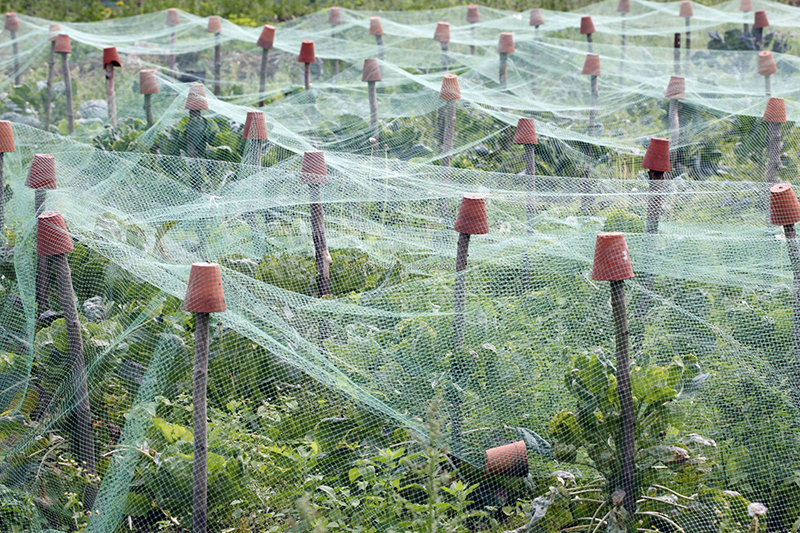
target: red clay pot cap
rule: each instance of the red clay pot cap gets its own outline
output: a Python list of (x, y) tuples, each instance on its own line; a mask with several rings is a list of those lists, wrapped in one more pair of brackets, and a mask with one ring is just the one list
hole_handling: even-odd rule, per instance
[(692, 2), (688, 0), (685, 0), (681, 2), (679, 10), (679, 17), (684, 18), (689, 18), (693, 17), (693, 7)]
[(143, 69), (139, 71), (140, 77), (139, 84), (140, 94), (144, 95), (149, 94), (156, 94), (160, 91), (158, 82), (154, 69)]
[(530, 10), (530, 18), (529, 25), (534, 26), (539, 26), (545, 23), (542, 11), (540, 8), (535, 8)]
[(765, 11), (756, 11), (754, 15), (754, 23), (753, 27), (757, 29), (760, 28), (764, 28), (769, 26), (767, 15)]
[(219, 16), (212, 16), (208, 18), (207, 32), (216, 34), (222, 32), (222, 28), (221, 19)]
[(775, 225), (784, 226), (797, 223), (800, 219), (800, 203), (790, 183), (781, 183), (775, 185), (770, 188), (770, 222)]
[(753, 5), (752, 0), (741, 0), (740, 5), (740, 11), (745, 12), (749, 12), (753, 10)]
[(71, 53), (71, 42), (69, 36), (64, 34), (59, 34), (55, 40), (54, 52), (59, 53)]
[(666, 90), (665, 97), (678, 100), (682, 100), (685, 99), (685, 78), (681, 76), (671, 76)]
[(786, 123), (786, 108), (784, 98), (771, 97), (768, 101), (762, 120), (766, 122), (781, 123)]
[(474, 4), (467, 5), (467, 10), (466, 21), (471, 24), (480, 22), (480, 17), (479, 10), (478, 6)]
[(194, 83), (189, 86), (189, 90), (185, 104), (185, 109), (190, 110), (200, 111), (209, 109), (208, 103), (206, 98), (205, 89), (202, 83)]
[(520, 118), (518, 122), (513, 140), (513, 144), (529, 144), (534, 145), (538, 144), (538, 141), (535, 129), (535, 124), (533, 118)]
[(308, 41), (302, 41), (301, 45), (301, 49), (298, 58), (298, 62), (307, 63), (315, 63), (315, 56), (314, 41), (306, 40)]
[(592, 273), (592, 279), (600, 281), (608, 281), (632, 279), (634, 275), (626, 242), (624, 233), (614, 232), (610, 233), (601, 233), (597, 234), (597, 238)]
[(300, 184), (327, 184), (327, 166), (325, 162), (325, 156), (323, 151), (306, 151), (303, 156), (301, 165)]
[(362, 71), (362, 82), (375, 82), (382, 81), (381, 73), (379, 65), (378, 60), (374, 58), (365, 59)]
[(224, 312), (226, 308), (224, 294), (221, 279), (221, 271), (218, 264), (210, 262), (201, 262), (192, 264), (183, 307), (185, 311), (197, 313), (207, 313)]
[(455, 232), (473, 235), (476, 234), (487, 234), (489, 231), (488, 219), (484, 196), (473, 194), (465, 194), (462, 199), (454, 227)]
[(25, 184), (26, 187), (34, 189), (56, 189), (56, 176), (54, 156), (49, 154), (35, 154)]
[(121, 63), (116, 47), (108, 47), (103, 49), (103, 66), (104, 70), (110, 63), (115, 67), (121, 67)]
[(380, 17), (375, 16), (370, 18), (369, 35), (376, 36), (384, 34)]
[(261, 32), (256, 44), (263, 49), (268, 50), (273, 48), (275, 32), (275, 27), (268, 25), (264, 25)]
[(61, 214), (56, 212), (42, 213), (37, 218), (37, 254), (44, 256), (51, 256), (71, 252), (74, 248), (72, 240), (67, 230), (65, 222)]
[(777, 73), (777, 67), (773, 55), (771, 51), (762, 51), (758, 53), (758, 73), (763, 76), (771, 75)]
[(630, 11), (630, 0), (619, 0), (616, 10), (617, 12), (622, 13), (629, 13)]
[(655, 171), (670, 172), (669, 140), (662, 138), (652, 137), (649, 144), (642, 163), (642, 168)]
[(434, 33), (433, 40), (438, 42), (445, 43), (449, 43), (450, 39), (450, 27), (449, 23), (445, 22), (438, 22)]
[(166, 16), (166, 22), (167, 26), (179, 26), (180, 22), (179, 10), (175, 8), (168, 8)]
[(592, 54), (588, 54), (585, 59), (582, 71), (582, 75), (591, 75), (598, 76), (601, 74), (600, 63), (600, 59), (599, 55)]
[(485, 453), (485, 475), (490, 476), (500, 475), (503, 476), (527, 477), (529, 469), (528, 460), (527, 448), (524, 441), (518, 441), (513, 443), (502, 446), (489, 449)]
[(595, 33), (595, 28), (591, 16), (584, 16), (581, 18), (580, 29), (580, 34), (582, 35), (591, 34)]
[(335, 26), (342, 24), (341, 7), (335, 6), (330, 8), (329, 13), (328, 21), (329, 25)]
[(446, 74), (443, 76), (439, 99), (447, 101), (455, 101), (461, 99), (461, 93), (457, 75), (453, 74)]
[(15, 144), (14, 134), (12, 125), (10, 121), (0, 120), (0, 153), (7, 153), (16, 151)]
[(242, 133), (242, 139), (261, 140), (266, 140), (268, 137), (264, 113), (260, 111), (248, 111)]
[(16, 31), (20, 29), (20, 23), (17, 14), (14, 12), (7, 12), (5, 15), (4, 29), (10, 31)]
[(515, 52), (515, 47), (513, 35), (512, 33), (502, 32), (499, 37), (498, 48), (498, 52), (508, 54)]

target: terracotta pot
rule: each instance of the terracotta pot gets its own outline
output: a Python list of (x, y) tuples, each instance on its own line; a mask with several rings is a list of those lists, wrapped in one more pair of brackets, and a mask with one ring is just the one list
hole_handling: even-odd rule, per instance
[(449, 23), (445, 22), (438, 22), (434, 33), (433, 40), (438, 42), (445, 43), (449, 43), (450, 39), (450, 27)]
[(485, 453), (485, 475), (490, 476), (502, 475), (500, 476), (527, 477), (529, 470), (527, 448), (524, 441), (519, 441), (502, 446), (489, 449)]
[(784, 99), (773, 97), (769, 99), (762, 118), (763, 122), (786, 123), (786, 108)]
[(140, 77), (140, 81), (139, 85), (140, 93), (144, 95), (149, 94), (154, 94), (159, 93), (159, 85), (154, 69), (144, 69), (139, 71)]
[(685, 0), (681, 2), (679, 10), (679, 17), (684, 18), (689, 18), (693, 17), (693, 7), (692, 2), (688, 0)]
[(682, 100), (685, 99), (685, 78), (681, 76), (671, 76), (666, 90), (665, 97), (678, 100)]
[(606, 281), (632, 279), (634, 275), (624, 233), (615, 232), (611, 233), (598, 233), (596, 243), (592, 273), (592, 280)]
[(301, 165), (300, 180), (300, 184), (327, 184), (327, 166), (325, 162), (325, 156), (323, 151), (306, 151), (303, 156)]
[(50, 41), (55, 41), (57, 37), (61, 32), (61, 27), (59, 23), (50, 23), (48, 31), (49, 38), (47, 39)]
[(189, 90), (185, 104), (185, 109), (190, 110), (198, 110), (200, 111), (209, 109), (208, 103), (206, 98), (205, 89), (202, 83), (194, 83), (189, 86)]
[(538, 141), (535, 129), (535, 123), (533, 118), (520, 118), (518, 122), (513, 140), (513, 144), (529, 144), (534, 145), (538, 144)]
[(753, 5), (752, 0), (741, 0), (740, 3), (740, 11), (745, 12), (749, 12), (753, 10)]
[(199, 313), (207, 313), (224, 312), (226, 308), (224, 294), (221, 279), (221, 271), (218, 264), (211, 262), (201, 262), (192, 264), (183, 306), (184, 311)]
[(25, 184), (26, 187), (34, 189), (47, 189), (51, 190), (57, 188), (56, 181), (55, 160), (53, 155), (47, 154), (35, 154)]
[(763, 76), (771, 75), (777, 73), (777, 67), (773, 55), (771, 51), (762, 51), (758, 53), (758, 73)]
[(362, 71), (362, 82), (375, 82), (382, 81), (381, 73), (379, 65), (378, 60), (374, 58), (365, 59)]
[(168, 8), (166, 16), (166, 24), (171, 27), (178, 26), (180, 22), (179, 10), (175, 8)]
[(480, 23), (480, 18), (479, 9), (477, 5), (471, 4), (467, 6), (466, 21), (471, 24)]
[(298, 58), (298, 62), (307, 63), (315, 63), (315, 56), (314, 41), (302, 41), (301, 45), (301, 49)]
[(619, 0), (616, 10), (617, 12), (622, 13), (629, 13), (630, 11), (630, 0)]
[(329, 12), (328, 21), (329, 25), (333, 26), (342, 25), (341, 7), (335, 6), (330, 8)]
[(5, 18), (4, 29), (10, 31), (16, 31), (20, 29), (20, 23), (17, 14), (14, 12), (9, 12), (5, 14)]
[(754, 15), (754, 21), (753, 28), (757, 29), (760, 28), (765, 28), (769, 26), (767, 15), (765, 11), (756, 11)]
[(592, 75), (597, 76), (601, 75), (600, 62), (599, 55), (592, 54), (588, 54), (585, 59), (585, 60), (581, 74), (586, 75)]
[(14, 134), (12, 124), (10, 121), (0, 120), (0, 152), (5, 153), (16, 151), (15, 144)]
[(642, 168), (656, 171), (669, 172), (670, 170), (669, 140), (661, 138), (652, 137), (649, 144), (642, 163)]
[(222, 27), (221, 20), (219, 16), (212, 16), (208, 18), (207, 32), (216, 34), (222, 32)]
[(381, 18), (376, 16), (370, 18), (369, 35), (374, 36), (383, 35), (384, 33), (382, 26)]
[(539, 26), (545, 23), (542, 11), (540, 8), (535, 8), (530, 10), (530, 18), (529, 25), (534, 26)]
[(591, 34), (595, 33), (595, 28), (591, 16), (582, 16), (580, 24), (580, 34), (582, 35)]
[(121, 63), (116, 47), (109, 47), (103, 49), (103, 66), (104, 70), (110, 63), (115, 67), (121, 67)]
[(59, 34), (55, 40), (54, 52), (59, 53), (71, 53), (71, 42), (69, 36), (64, 34)]
[(508, 54), (515, 52), (515, 47), (513, 35), (512, 33), (502, 32), (499, 37), (498, 52)]
[(477, 234), (487, 234), (489, 231), (488, 219), (484, 197), (480, 195), (470, 194), (465, 194), (462, 199), (455, 223), (454, 228), (456, 232), (468, 234), (472, 235)]
[(455, 101), (461, 99), (461, 93), (457, 75), (453, 74), (444, 74), (442, 81), (439, 98), (446, 101)]
[(268, 136), (264, 113), (260, 111), (248, 111), (242, 133), (242, 139), (261, 140), (266, 140)]
[(67, 230), (65, 222), (61, 214), (56, 212), (41, 213), (37, 218), (37, 254), (44, 256), (49, 256), (71, 252), (74, 248), (72, 240)]
[(782, 183), (774, 185), (770, 189), (770, 222), (774, 225), (783, 226), (797, 223), (800, 219), (800, 203), (795, 192), (790, 183)]
[(264, 25), (261, 32), (256, 44), (263, 49), (268, 50), (273, 48), (275, 32), (275, 27), (268, 25)]

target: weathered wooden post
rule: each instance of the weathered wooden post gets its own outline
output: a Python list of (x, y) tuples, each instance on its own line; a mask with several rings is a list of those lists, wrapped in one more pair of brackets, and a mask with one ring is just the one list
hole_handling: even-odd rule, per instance
[(450, 36), (450, 25), (446, 22), (438, 22), (434, 33), (433, 40), (439, 42), (441, 46), (441, 55), (442, 67), (445, 72), (449, 69), (449, 59), (448, 55)]
[(683, 165), (680, 147), (680, 100), (685, 100), (685, 78), (680, 76), (671, 76), (664, 96), (669, 99), (669, 110), (668, 114), (671, 137), (672, 159), (672, 164), (678, 172)]
[(765, 11), (756, 11), (754, 17), (754, 22), (753, 26), (756, 50), (763, 51), (764, 41), (763, 36), (764, 28), (768, 28), (769, 24), (768, 19)]
[(471, 25), (471, 37), (472, 43), (470, 46), (470, 55), (475, 55), (476, 46), (475, 45), (476, 37), (475, 24), (480, 23), (480, 17), (479, 10), (478, 6), (474, 4), (467, 5), (467, 10), (466, 19), (467, 23)]
[[(34, 189), (35, 195), (34, 208), (37, 217), (46, 211), (46, 190), (56, 190), (56, 176), (54, 155), (46, 154), (35, 154), (24, 186)], [(49, 272), (50, 264), (49, 257), (44, 255), (38, 255), (36, 285), (37, 317), (45, 311), (48, 304), (49, 282)]]
[(310, 64), (316, 62), (314, 46), (314, 41), (302, 41), (301, 48), (298, 58), (298, 62), (304, 63), (304, 86), (306, 91), (310, 90), (311, 83), (310, 82)]
[(585, 16), (581, 18), (580, 31), (580, 35), (586, 35), (588, 46), (588, 52), (591, 54), (593, 51), (593, 33), (595, 33), (595, 28), (591, 16)]
[(758, 53), (758, 59), (757, 68), (758, 74), (764, 76), (765, 80), (765, 93), (767, 97), (771, 97), (771, 76), (777, 72), (777, 66), (771, 51), (762, 51)]
[[(204, 86), (200, 83), (189, 85), (189, 90), (185, 104), (185, 109), (189, 110), (189, 122), (187, 128), (187, 154), (189, 158), (198, 158), (198, 153), (199, 143), (203, 142), (205, 127), (201, 115), (202, 111), (209, 108), (205, 93)], [(193, 172), (192, 183), (196, 190), (200, 190), (199, 176), (195, 176)]]
[(442, 152), (444, 155), (442, 159), (442, 166), (449, 167), (452, 160), (452, 152), (454, 144), (456, 115), (456, 102), (461, 99), (461, 94), (457, 76), (454, 74), (445, 74), (443, 77), (439, 98), (444, 101), (444, 119), (443, 123), (444, 127), (442, 137)]
[(210, 314), (226, 311), (225, 301), (219, 264), (209, 262), (200, 262), (192, 264), (183, 306), (184, 311), (195, 313), (195, 350), (193, 374), (193, 423), (194, 435), (192, 529), (193, 533), (207, 533), (208, 458), (207, 425), (207, 389), (210, 336)]
[[(259, 76), (259, 93), (263, 95), (266, 88), (266, 77), (268, 65), (268, 58), (269, 50), (273, 48), (274, 44), (275, 28), (270, 25), (264, 25), (256, 44), (262, 48), (262, 52)], [(263, 107), (265, 103), (263, 99), (260, 99), (258, 103), (259, 107)]]
[(487, 476), (507, 476), (524, 478), (528, 476), (529, 470), (527, 448), (524, 441), (517, 441), (512, 443), (489, 449), (485, 451), (484, 472)]
[(674, 52), (673, 56), (674, 60), (674, 71), (675, 75), (681, 75), (681, 68), (680, 64), (681, 56), (681, 35), (678, 31), (674, 35)]
[(618, 454), (621, 454), (621, 475), (617, 482), (620, 486), (612, 487), (613, 491), (620, 490), (624, 491), (623, 505), (632, 523), (636, 508), (637, 490), (635, 476), (635, 432), (636, 420), (633, 403), (630, 374), (629, 339), (624, 287), (624, 280), (632, 279), (634, 275), (624, 233), (598, 233), (597, 238), (591, 279), (598, 281), (610, 281), (612, 311), (615, 330), (616, 368), (617, 391), (619, 396), (621, 416), (619, 440), (615, 444)]
[(781, 136), (782, 124), (786, 122), (786, 112), (785, 101), (781, 98), (773, 98), (769, 99), (764, 113), (762, 119), (766, 124), (767, 128), (768, 152), (768, 161), (766, 171), (766, 184), (773, 184), (777, 182), (777, 170), (782, 167), (781, 158), (782, 141)]
[(534, 27), (534, 35), (536, 40), (540, 39), (539, 38), (539, 27), (545, 23), (545, 22), (541, 8), (535, 8), (530, 11), (529, 25)]
[[(322, 298), (331, 295), (330, 268), (332, 261), (327, 245), (324, 221), (324, 212), (321, 197), (321, 186), (327, 183), (327, 167), (323, 151), (306, 151), (303, 156), (300, 175), (300, 183), (309, 186), (312, 234), (315, 250), (315, 261), (317, 273), (317, 297)], [(321, 339), (328, 337), (323, 332), (321, 327)]]
[[(740, 11), (746, 14), (753, 10), (752, 0), (740, 0)], [(745, 22), (743, 24), (743, 35), (747, 35), (749, 31), (749, 26), (745, 18)]]
[(376, 42), (378, 59), (382, 61), (384, 60), (384, 44), (383, 39), (384, 31), (382, 27), (382, 23), (380, 17), (375, 16), (370, 18), (369, 35), (374, 36)]
[(49, 132), (52, 102), (52, 93), (55, 62), (55, 43), (57, 36), (61, 31), (60, 25), (57, 23), (51, 23), (49, 27), (50, 52), (48, 62), (48, 71), (46, 84), (45, 113), (44, 130)]
[(221, 94), (221, 65), (222, 61), (221, 56), (221, 36), (222, 28), (220, 16), (212, 16), (208, 18), (207, 32), (214, 34), (215, 41), (214, 72), (214, 95), (219, 98)]
[(54, 51), (62, 55), (62, 69), (64, 78), (66, 99), (69, 134), (73, 134), (75, 129), (75, 124), (73, 104), (73, 96), (71, 78), (68, 55), (71, 53), (71, 44), (69, 36), (62, 34), (57, 36), (54, 47)]
[[(330, 8), (328, 22), (332, 29), (331, 37), (332, 41), (333, 53), (336, 54), (336, 34), (335, 30), (337, 26), (342, 24), (341, 8), (336, 6)], [(333, 61), (334, 76), (338, 75), (340, 70), (339, 59), (335, 57)]]
[(5, 243), (5, 203), (3, 200), (6, 185), (5, 182), (4, 160), (5, 153), (16, 152), (13, 128), (10, 121), (0, 121), (0, 240)]
[(140, 92), (143, 96), (143, 108), (146, 116), (146, 120), (148, 129), (153, 127), (154, 123), (152, 108), (152, 103), (151, 99), (153, 94), (157, 94), (160, 90), (157, 78), (153, 69), (142, 69), (140, 72), (140, 81), (139, 86)]
[(17, 32), (20, 28), (20, 23), (16, 13), (12, 12), (5, 13), (4, 29), (9, 31), (11, 40), (14, 59), (13, 64), (13, 74), (15, 86), (21, 85), (22, 81), (22, 74), (19, 65), (19, 54), (17, 38)]
[(106, 89), (108, 113), (110, 123), (112, 128), (117, 128), (117, 115), (115, 95), (114, 70), (115, 67), (121, 67), (121, 63), (116, 47), (104, 48), (103, 55), (103, 66), (105, 70)]
[(380, 131), (378, 119), (378, 113), (377, 92), (376, 83), (382, 80), (379, 64), (377, 59), (372, 58), (364, 61), (362, 72), (362, 82), (367, 82), (368, 86), (368, 96), (370, 113), (371, 137), (374, 141), (375, 146), (379, 145), (380, 139)]
[[(39, 215), (37, 219), (37, 255), (49, 257), (56, 275), (59, 300), (66, 325), (71, 374), (71, 394), (66, 398), (74, 398), (75, 402), (69, 426), (74, 436), (78, 460), (89, 474), (96, 475), (96, 464), (94, 444), (94, 436), (81, 331), (69, 264), (66, 254), (74, 248), (61, 213), (50, 212)], [(91, 481), (86, 486), (83, 498), (83, 508), (91, 511), (97, 492), (96, 482)]]
[(691, 0), (685, 0), (681, 2), (679, 10), (679, 17), (685, 18), (685, 72), (687, 76), (689, 74), (690, 62), (691, 38), (691, 19), (693, 16), (693, 6)]
[[(535, 157), (534, 146), (538, 144), (538, 140), (535, 129), (535, 124), (533, 118), (519, 118), (512, 143), (523, 145), (524, 169), (526, 189), (526, 233), (529, 237), (534, 231), (536, 211), (536, 202), (534, 194), (535, 188)], [(523, 276), (524, 292), (529, 291), (532, 285), (531, 280), (531, 268), (529, 255), (526, 248), (523, 261)]]
[(507, 84), (507, 65), (508, 55), (515, 52), (515, 47), (513, 33), (501, 32), (499, 38), (498, 46), (499, 60), (499, 82), (501, 89), (505, 89)]
[(243, 163), (258, 166), (262, 166), (263, 148), (263, 142), (268, 139), (268, 135), (264, 113), (260, 111), (248, 111), (242, 133), (242, 137), (246, 142), (245, 157), (243, 157)]
[(625, 18), (626, 14), (630, 12), (630, 0), (619, 0), (616, 11), (620, 13), (621, 23), (621, 57), (622, 61), (620, 63), (620, 74), (621, 76), (624, 69), (624, 61), (626, 58), (626, 22)]
[[(582, 75), (586, 75), (590, 76), (590, 98), (589, 121), (589, 135), (594, 136), (597, 130), (596, 119), (596, 113), (598, 94), (598, 85), (597, 81), (598, 77), (601, 73), (600, 66), (600, 59), (598, 55), (590, 54), (586, 56), (582, 71)], [(589, 210), (595, 199), (587, 194), (581, 198), (581, 211)], [(584, 180), (588, 180), (590, 176), (590, 166), (589, 161), (590, 153), (587, 146), (585, 155), (586, 159), (583, 176)], [(589, 183), (585, 181), (582, 185), (587, 193), (590, 188)]]
[[(175, 68), (176, 64), (174, 49), (176, 37), (176, 32), (173, 30), (170, 34), (170, 39), (169, 48), (170, 52), (168, 58), (168, 66), (170, 75), (175, 76), (176, 74)], [(180, 17), (178, 9), (174, 8), (168, 8), (166, 16), (166, 26), (173, 28), (180, 25)]]

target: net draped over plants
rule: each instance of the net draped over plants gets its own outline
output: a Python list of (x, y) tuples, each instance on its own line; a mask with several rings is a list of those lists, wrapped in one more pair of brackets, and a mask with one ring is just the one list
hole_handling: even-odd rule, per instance
[[(69, 135), (62, 54), (55, 53), (49, 125), (44, 119), (53, 22), (18, 14), (20, 29), (0, 35), (0, 120), (12, 121), (16, 151), (4, 153), (4, 230), (0, 252), (0, 529), (4, 531), (191, 531), (192, 519), (192, 380), (196, 316), (182, 308), (192, 263), (212, 261), (220, 264), (226, 311), (211, 314), (208, 378), (208, 530), (225, 531), (625, 531), (616, 492), (622, 462), (612, 285), (591, 275), (598, 232), (623, 232), (635, 276), (625, 282), (636, 434), (637, 525), (643, 531), (789, 531), (800, 518), (800, 340), (800, 275), (787, 229), (770, 223), (770, 186), (798, 183), (800, 60), (797, 55), (800, 8), (759, 0), (745, 13), (737, 0), (710, 7), (694, 4), (692, 18), (679, 18), (680, 2), (631, 1), (629, 13), (607, 0), (575, 12), (543, 11), (543, 24), (530, 25), (530, 15), (479, 6), (480, 22), (467, 23), (465, 6), (431, 11), (371, 13), (341, 9), (341, 25), (329, 23), (329, 9), (275, 26), (274, 48), (265, 53), (256, 43), (262, 30), (222, 20), (221, 33), (207, 32), (208, 19), (180, 11), (178, 25), (168, 26), (166, 11), (95, 23), (59, 23), (72, 42), (69, 60), (76, 125)], [(77, 387), (60, 275), (37, 255), (36, 192), (25, 185), (35, 153), (54, 155), (57, 189), (47, 190), (44, 211), (62, 214), (75, 249), (67, 254), (85, 357), (86, 395)], [(668, 139), (671, 167), (662, 180), (649, 179), (641, 161), (653, 137)], [(464, 242), (459, 206), (484, 197), (489, 232), (475, 230)], [(102, 48), (112, 45), (122, 58), (115, 72), (116, 128), (109, 121)], [(363, 63), (378, 58), (377, 123), (373, 123)], [(148, 126), (139, 70), (155, 69), (159, 91), (149, 98), (154, 122)], [(252, 110), (263, 111), (268, 139), (243, 136), (244, 120)], [(309, 179), (304, 153), (324, 151), (323, 180)], [(316, 44), (308, 91), (298, 53), (308, 39)], [(534, 119), (538, 144), (514, 142), (520, 118)], [(188, 111), (185, 105), (195, 83), (204, 84), (208, 110)], [(786, 122), (763, 120), (770, 98), (784, 99)], [(460, 100), (442, 100), (443, 74), (457, 74)], [(323, 213), (327, 255), (315, 258), (316, 217)], [(753, 27), (754, 12), (764, 10), (770, 19), (759, 40)], [(513, 33), (514, 52), (498, 53), (499, 33)], [(450, 23), (447, 47), (432, 39), (440, 21)], [(588, 54), (599, 56), (600, 75), (582, 74)], [(763, 73), (759, 49), (771, 51), (775, 73)], [(89, 453), (79, 417), (90, 408)], [(592, 41), (578, 31), (585, 16), (593, 19)], [(683, 76), (686, 88), (667, 95), (672, 76)], [(222, 56), (217, 98), (214, 69), (216, 45)], [(331, 281), (320, 299), (319, 261)], [(383, 35), (370, 35), (370, 18), (378, 15)], [(259, 91), (260, 64), (266, 56), (266, 83)]]

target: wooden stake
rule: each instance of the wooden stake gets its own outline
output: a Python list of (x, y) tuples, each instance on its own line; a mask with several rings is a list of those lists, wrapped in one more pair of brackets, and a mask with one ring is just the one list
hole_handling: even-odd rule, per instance
[(476, 47), (474, 43), (475, 43), (476, 37), (476, 29), (474, 25), (475, 24), (472, 24), (471, 29), (471, 39), (473, 44), (470, 45), (470, 55), (474, 56), (475, 55)]
[[(334, 76), (338, 76), (340, 69), (339, 59), (337, 58), (333, 60), (333, 64)], [(336, 53), (336, 35), (335, 31), (331, 33), (332, 45), (334, 56)], [(331, 27), (335, 29), (336, 25)]]
[(384, 49), (383, 36), (381, 35), (376, 35), (375, 37), (377, 46), (378, 48), (378, 57), (381, 62), (384, 60)]
[(5, 242), (5, 216), (4, 209), (5, 205), (4, 198), (5, 189), (4, 172), (4, 159), (5, 153), (0, 151), (0, 235), (2, 242)]
[[(535, 218), (537, 211), (534, 193), (535, 189), (535, 153), (533, 144), (523, 144), (526, 181), (526, 233), (529, 238), (535, 228)], [(526, 248), (523, 260), (523, 288), (526, 293), (532, 289), (530, 257)]]
[(625, 14), (624, 12), (620, 14), (621, 16), (621, 59), (624, 60), (620, 62), (620, 76), (621, 78), (624, 70), (624, 61), (626, 58), (626, 25)]
[(214, 95), (219, 98), (221, 94), (221, 50), (220, 33), (215, 33), (215, 47), (214, 70), (215, 81), (214, 88)]
[(771, 75), (766, 75), (765, 77), (764, 75), (765, 81), (765, 93), (767, 97), (771, 97)]
[(773, 122), (767, 122), (768, 146), (768, 161), (766, 171), (766, 183), (773, 184), (777, 182), (776, 176), (781, 164), (781, 146), (782, 142), (781, 137), (781, 123)]
[(505, 90), (507, 82), (507, 65), (508, 53), (499, 53), (499, 82), (501, 90)]
[(800, 249), (794, 224), (790, 224), (783, 227), (786, 239), (790, 262), (793, 273), (793, 295), (792, 318), (792, 332), (794, 361), (793, 366), (794, 370), (793, 375), (795, 382), (800, 381)]
[(445, 72), (449, 70), (449, 43), (445, 42), (441, 42), (441, 53), (442, 67)]
[(52, 92), (54, 72), (55, 54), (54, 50), (55, 42), (53, 39), (50, 43), (50, 51), (48, 63), (48, 70), (46, 86), (45, 111), (45, 131), (49, 131), (51, 114), (52, 100)]
[(753, 33), (755, 41), (755, 46), (757, 51), (763, 51), (763, 28), (754, 28)]
[(680, 122), (679, 117), (680, 105), (680, 101), (673, 98), (671, 98), (669, 104), (669, 122), (671, 134), (671, 140), (670, 145), (673, 151), (671, 167), (677, 171), (683, 164), (680, 149)]
[[(42, 314), (48, 305), (48, 301), (50, 274), (49, 275), (50, 264), (50, 260), (48, 256), (38, 254), (37, 261), (36, 291), (37, 313), (37, 317)], [(35, 215), (37, 216), (46, 211), (46, 189), (35, 189)]]
[[(655, 262), (655, 237), (658, 233), (658, 229), (663, 202), (662, 194), (664, 182), (664, 172), (648, 170), (648, 174), (649, 192), (647, 200), (647, 216), (645, 230), (648, 235), (651, 236), (651, 248), (646, 258), (650, 260), (651, 267)], [(650, 294), (654, 289), (654, 278), (652, 274), (648, 272), (640, 275), (642, 290), (635, 312), (636, 318), (642, 318), (646, 316), (650, 308)], [(636, 338), (635, 346), (639, 346), (643, 342), (643, 338)]]
[(202, 126), (201, 121), (201, 110), (189, 110), (189, 123), (187, 129), (187, 155), (191, 158), (197, 158), (198, 155), (197, 148), (195, 141), (195, 136), (196, 130)]
[(470, 234), (460, 233), (457, 245), (456, 268), (456, 274), (454, 288), (454, 348), (457, 349), (464, 345), (465, 337), (465, 300), (466, 270), (468, 259), (468, 251), (470, 238)]
[(330, 256), (327, 245), (324, 222), (324, 213), (323, 206), (321, 202), (321, 184), (309, 184), (311, 201), (311, 212), (312, 234), (315, 250), (315, 260), (317, 271), (318, 298), (322, 298), (331, 294), (330, 271)]
[(380, 133), (378, 121), (378, 110), (376, 81), (368, 81), (368, 94), (370, 113), (372, 136), (376, 144), (379, 144), (379, 135)]
[(598, 84), (596, 75), (591, 75), (590, 80), (590, 99), (589, 122), (590, 135), (594, 136), (596, 128), (596, 111), (598, 95)]
[(310, 63), (304, 63), (304, 83), (305, 89), (306, 91), (310, 90)]
[(117, 114), (115, 98), (114, 69), (113, 64), (109, 63), (106, 67), (106, 75), (105, 73), (106, 85), (107, 101), (109, 120), (112, 128), (117, 128)]
[(681, 68), (680, 64), (681, 52), (681, 35), (678, 31), (674, 35), (674, 69), (675, 75), (681, 75)]
[(170, 44), (169, 42), (170, 49), (170, 53), (168, 57), (168, 62), (170, 74), (172, 76), (176, 76), (177, 73), (175, 71), (176, 59), (174, 51), (174, 47), (176, 38), (176, 32), (173, 31), (170, 35)]
[(687, 17), (685, 23), (686, 27), (685, 38), (685, 71), (687, 76), (689, 74), (690, 66), (691, 35), (691, 29), (690, 31), (691, 22), (691, 18)]
[(62, 67), (65, 84), (65, 92), (67, 103), (68, 130), (70, 135), (74, 133), (75, 128), (75, 124), (73, 104), (73, 97), (70, 71), (68, 53), (61, 53), (62, 59)]
[(588, 53), (593, 53), (593, 41), (592, 34), (588, 33), (590, 34), (586, 34), (587, 41), (588, 45)]
[[(266, 85), (266, 77), (268, 62), (268, 57), (269, 49), (263, 49), (262, 52), (259, 79), (259, 92), (263, 95), (265, 91)], [(263, 107), (265, 105), (265, 101), (261, 99), (258, 104), (259, 107)]]
[(144, 109), (146, 117), (147, 125), (148, 129), (153, 127), (154, 123), (153, 115), (152, 110), (151, 94), (144, 94)]
[(195, 352), (193, 378), (193, 415), (194, 437), (193, 480), (193, 511), (192, 515), (193, 533), (207, 533), (207, 494), (208, 484), (207, 467), (208, 457), (207, 434), (207, 387), (209, 348), (210, 344), (209, 333), (210, 313), (195, 313)]
[(19, 62), (19, 54), (17, 38), (17, 34), (16, 30), (10, 30), (10, 35), (12, 42), (13, 51), (14, 59), (14, 82), (16, 86), (22, 85), (22, 75), (20, 71)]

